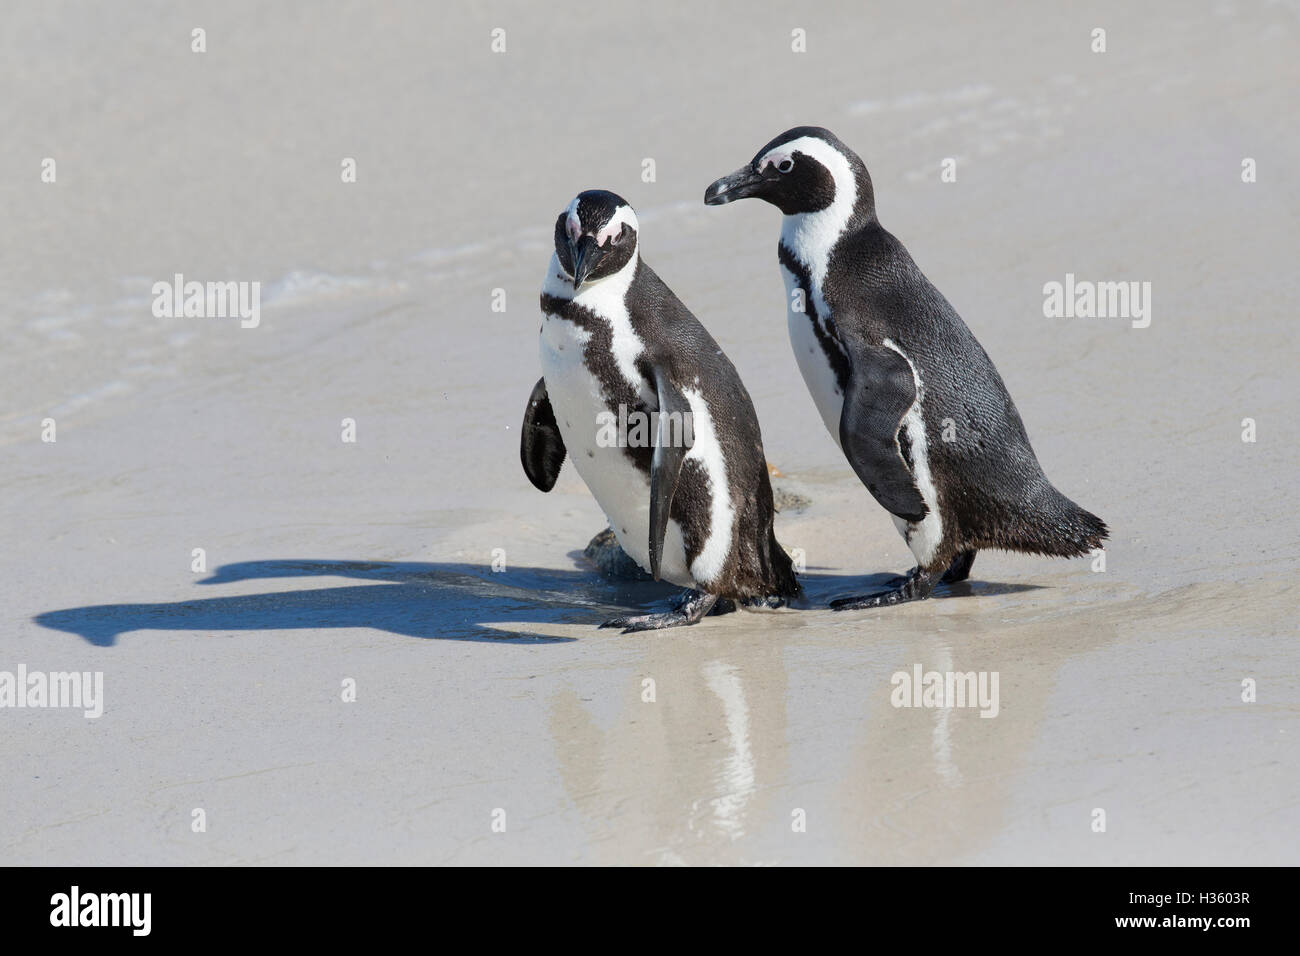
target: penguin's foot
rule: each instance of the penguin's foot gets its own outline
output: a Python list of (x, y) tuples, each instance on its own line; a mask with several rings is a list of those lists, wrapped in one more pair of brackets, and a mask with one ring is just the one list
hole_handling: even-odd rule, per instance
[(969, 576), (977, 550), (972, 549), (958, 553), (940, 579), (940, 583), (947, 584), (957, 583), (966, 580)]
[(601, 624), (600, 628), (621, 628), (623, 634), (635, 632), (695, 624), (708, 614), (725, 614), (736, 610), (736, 603), (729, 599), (721, 599), (716, 595), (689, 589), (681, 595), (672, 610), (663, 613), (625, 616), (616, 618)]
[(896, 579), (899, 583), (890, 582), (892, 586), (886, 590), (869, 595), (836, 599), (831, 602), (830, 607), (836, 611), (884, 607), (924, 599), (930, 595), (935, 583), (935, 577), (932, 573), (925, 571), (918, 567), (901, 579)]

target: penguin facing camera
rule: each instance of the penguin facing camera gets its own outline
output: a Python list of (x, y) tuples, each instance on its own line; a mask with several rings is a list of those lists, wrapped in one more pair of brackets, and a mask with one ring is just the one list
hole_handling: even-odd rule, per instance
[[(669, 612), (622, 616), (602, 625), (635, 631), (693, 624), (707, 615), (746, 606), (778, 607), (801, 594), (791, 561), (774, 538), (772, 493), (756, 413), (737, 372), (707, 331), (640, 256), (637, 218), (629, 203), (609, 191), (582, 191), (557, 218), (554, 249), (541, 292), (540, 360), (543, 373), (527, 403), (521, 439), (521, 461), (534, 486), (550, 492), (567, 457), (592, 492), (624, 551), (652, 576), (689, 589)], [(602, 440), (611, 422), (653, 422), (643, 440)]]

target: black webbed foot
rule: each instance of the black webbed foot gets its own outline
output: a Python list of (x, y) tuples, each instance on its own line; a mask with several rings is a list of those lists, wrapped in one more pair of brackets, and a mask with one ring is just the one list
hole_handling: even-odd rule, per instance
[(831, 602), (830, 607), (836, 611), (890, 606), (903, 603), (925, 599), (931, 592), (935, 583), (935, 575), (918, 567), (886, 589), (869, 595), (836, 599)]
[(623, 634), (695, 624), (707, 615), (728, 613), (737, 610), (734, 601), (703, 592), (689, 589), (684, 592), (670, 611), (650, 614), (621, 616), (601, 624), (600, 628), (621, 628)]

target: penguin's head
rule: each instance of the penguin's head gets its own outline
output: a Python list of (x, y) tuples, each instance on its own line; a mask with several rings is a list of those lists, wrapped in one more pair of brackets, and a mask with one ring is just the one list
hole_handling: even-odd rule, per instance
[(618, 195), (604, 190), (588, 190), (578, 194), (557, 219), (555, 229), (555, 249), (560, 266), (572, 283), (575, 293), (585, 285), (612, 276), (624, 269), (636, 257), (638, 242), (637, 234), (638, 222), (632, 207)]
[(762, 147), (749, 164), (711, 184), (706, 191), (704, 200), (707, 205), (722, 205), (738, 199), (753, 197), (762, 199), (777, 207), (786, 215), (813, 213), (826, 209), (838, 200), (846, 202), (854, 209), (874, 214), (874, 203), (870, 180), (863, 161), (830, 131), (821, 127), (801, 126), (786, 131)]

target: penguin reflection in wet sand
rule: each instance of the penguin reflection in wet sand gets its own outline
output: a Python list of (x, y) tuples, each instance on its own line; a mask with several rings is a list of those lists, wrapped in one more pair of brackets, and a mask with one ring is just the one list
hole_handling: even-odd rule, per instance
[(831, 602), (836, 609), (886, 606), (927, 597), (936, 583), (965, 580), (978, 549), (999, 549), (1065, 557), (1081, 556), (1100, 546), (1108, 532), (1105, 523), (1058, 492), (1043, 474), (1016, 408), (992, 362), (954, 308), (924, 276), (900, 241), (878, 223), (871, 181), (863, 161), (827, 129), (798, 126), (770, 141), (746, 166), (712, 184), (705, 193), (705, 204), (718, 205), (748, 197), (763, 198), (785, 214), (777, 253), (787, 289), (789, 333), (798, 364), (824, 423), (871, 494), (891, 513), (918, 566), (883, 592)]
[[(624, 551), (655, 578), (689, 588), (670, 612), (616, 618), (603, 626), (635, 631), (693, 624), (706, 615), (745, 606), (777, 607), (801, 593), (790, 560), (775, 539), (773, 499), (755, 409), (734, 367), (702, 325), (639, 256), (637, 217), (626, 201), (611, 192), (594, 190), (580, 193), (556, 220), (554, 249), (541, 294), (540, 356), (543, 375), (529, 399), (522, 430), (521, 456), (525, 472), (536, 487), (545, 492), (553, 488), (566, 454), (600, 505)], [(616, 436), (612, 423), (627, 420), (626, 436)]]

